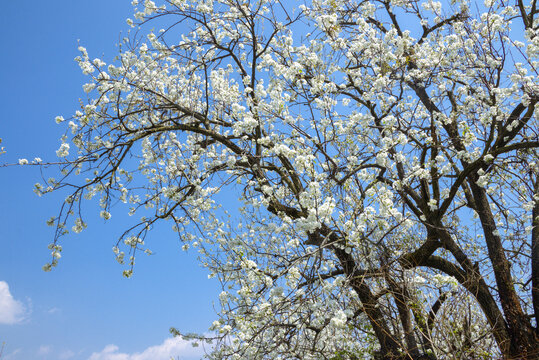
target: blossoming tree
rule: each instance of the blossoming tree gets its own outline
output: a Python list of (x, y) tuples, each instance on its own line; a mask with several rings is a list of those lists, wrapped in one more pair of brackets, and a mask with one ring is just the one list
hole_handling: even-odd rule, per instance
[(117, 60), (108, 66), (100, 59), (91, 59), (82, 46), (77, 61), (90, 80), (84, 87), (90, 98), (72, 118), (57, 155), (62, 158), (62, 179), (35, 186), (38, 193), (69, 187), (73, 190), (58, 215), (49, 221), (57, 228), (49, 269), (57, 264), (61, 247), (59, 238), (71, 229), (77, 232), (86, 227), (80, 202), (98, 196), (102, 217), (110, 219), (111, 206), (118, 200), (128, 204), (140, 220), (124, 232), (114, 249), (119, 262), (126, 264), (125, 276), (131, 275), (136, 253), (152, 250), (144, 239), (157, 221), (169, 221), (186, 247), (197, 248), (203, 265), (223, 283), (218, 317), (211, 329), (218, 339), (209, 357), (217, 359), (354, 359), (539, 358), (539, 132), (538, 111), (539, 23), (536, 2), (510, 4), (503, 0), (437, 2), (430, 0), (315, 0), (303, 2), (270, 0), (169, 0), (158, 3), (134, 0), (135, 20), (127, 22), (137, 31), (123, 41)]

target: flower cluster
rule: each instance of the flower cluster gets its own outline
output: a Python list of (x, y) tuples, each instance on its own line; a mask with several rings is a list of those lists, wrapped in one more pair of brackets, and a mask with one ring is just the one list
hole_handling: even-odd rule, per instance
[[(529, 289), (515, 290), (530, 278), (528, 246), (538, 240), (538, 152), (539, 38), (533, 16), (496, 0), (477, 5), (461, 0), (449, 4), (433, 1), (309, 1), (289, 12), (276, 1), (243, 2), (178, 0), (159, 3), (134, 0), (135, 17), (127, 23), (134, 28), (157, 18), (175, 24), (136, 41), (124, 40), (117, 61), (108, 65), (101, 59), (90, 60), (87, 50), (81, 46), (77, 63), (90, 80), (82, 87), (91, 99), (69, 119), (55, 118), (68, 129), (56, 154), (62, 163), (62, 179), (35, 187), (39, 193), (69, 185), (75, 190), (52, 223), (58, 227), (57, 236), (67, 233), (69, 219), (75, 218), (71, 230), (78, 233), (86, 227), (75, 204), (98, 196), (101, 218), (109, 220), (115, 199), (127, 204), (135, 222), (113, 248), (118, 261), (128, 266), (123, 275), (131, 276), (138, 251), (150, 252), (146, 238), (156, 222), (169, 221), (186, 249), (197, 251), (204, 266), (223, 283), (218, 317), (211, 328), (222, 340), (209, 357), (215, 359), (348, 358), (425, 356), (474, 358), (486, 353), (512, 358), (533, 348), (533, 335), (521, 341), (507, 333), (514, 324), (522, 324), (520, 335), (532, 330)], [(529, 23), (519, 41), (512, 39), (517, 16)], [(459, 325), (472, 319), (477, 326)], [(54, 247), (55, 260), (61, 251)]]

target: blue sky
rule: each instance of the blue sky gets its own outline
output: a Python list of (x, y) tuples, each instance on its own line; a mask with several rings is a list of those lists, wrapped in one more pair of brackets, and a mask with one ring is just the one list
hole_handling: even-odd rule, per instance
[[(0, 320), (0, 343), (5, 342), (1, 360), (46, 359), (135, 360), (154, 359), (197, 359), (201, 352), (180, 341), (171, 339), (168, 330), (172, 325), (183, 331), (205, 332), (215, 317), (213, 303), (217, 303), (218, 286), (196, 262), (196, 253), (183, 253), (172, 232), (165, 228), (158, 228), (147, 238), (155, 255), (138, 258), (134, 278), (122, 278), (122, 267), (116, 263), (111, 249), (124, 225), (120, 215), (105, 224), (98, 216), (88, 216), (88, 230), (76, 235), (70, 235), (63, 240), (63, 256), (58, 267), (49, 274), (40, 269), (49, 259), (48, 245), (53, 237), (53, 229), (46, 226), (45, 220), (56, 214), (64, 194), (55, 194), (40, 198), (32, 192), (33, 184), (40, 180), (40, 171), (36, 166), (0, 168)], [(110, 62), (117, 53), (115, 45), (128, 29), (125, 20), (133, 14), (129, 0), (50, 0), (37, 1), (5, 2), (0, 13), (0, 30), (3, 36), (0, 64), (0, 137), (8, 153), (0, 156), (0, 163), (17, 162), (19, 158), (53, 160), (64, 129), (53, 122), (56, 115), (70, 116), (78, 107), (78, 98), (85, 98), (81, 86), (85, 80), (73, 58), (78, 55), (77, 41), (88, 49), (90, 55)], [(98, 213), (90, 205), (89, 212)], [(45, 174), (54, 176), (54, 169)]]

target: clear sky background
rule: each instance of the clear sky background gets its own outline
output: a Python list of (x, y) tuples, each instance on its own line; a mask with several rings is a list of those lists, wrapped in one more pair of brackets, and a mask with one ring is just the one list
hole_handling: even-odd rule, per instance
[[(113, 212), (113, 218), (105, 224), (97, 215), (97, 208), (87, 207), (89, 228), (78, 235), (70, 235), (62, 240), (63, 256), (58, 267), (48, 274), (40, 269), (51, 258), (47, 246), (53, 238), (53, 229), (45, 225), (46, 219), (56, 214), (65, 194), (54, 194), (40, 198), (32, 192), (33, 184), (41, 180), (38, 166), (0, 168), (0, 344), (5, 343), (1, 360), (52, 359), (126, 360), (165, 359), (199, 359), (201, 352), (183, 341), (171, 338), (168, 329), (173, 326), (184, 332), (205, 332), (215, 317), (213, 303), (217, 303), (218, 286), (198, 264), (194, 252), (183, 253), (173, 233), (164, 227), (151, 233), (147, 239), (155, 255), (138, 257), (133, 279), (122, 278), (122, 267), (116, 263), (111, 248), (127, 224), (122, 216)], [(129, 28), (124, 20), (133, 15), (129, 0), (51, 0), (47, 1), (4, 1), (0, 15), (0, 32), (3, 36), (0, 60), (0, 137), (8, 153), (0, 156), (0, 163), (17, 162), (19, 158), (53, 160), (65, 128), (54, 123), (54, 116), (61, 115), (68, 118), (78, 109), (78, 98), (86, 98), (81, 87), (85, 80), (73, 58), (78, 56), (77, 41), (87, 48), (91, 58), (99, 57), (109, 63), (117, 53), (116, 42)], [(56, 176), (51, 168), (46, 176)]]

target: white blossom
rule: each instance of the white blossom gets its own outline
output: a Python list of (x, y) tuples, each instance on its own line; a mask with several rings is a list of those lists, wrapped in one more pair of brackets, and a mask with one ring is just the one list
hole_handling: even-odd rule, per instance
[(69, 154), (70, 145), (66, 143), (62, 143), (60, 147), (56, 152), (56, 155), (59, 157), (67, 157)]
[[(539, 199), (533, 187), (537, 171), (537, 118), (539, 37), (521, 12), (531, 10), (488, 0), (482, 6), (459, 0), (453, 2), (392, 0), (386, 3), (335, 0), (307, 2), (286, 10), (275, 2), (133, 1), (134, 15), (126, 24), (138, 30), (120, 43), (117, 60), (107, 61), (92, 57), (80, 46), (77, 63), (88, 79), (82, 89), (89, 95), (68, 122), (60, 115), (55, 120), (66, 128), (58, 151), (61, 176), (33, 187), (38, 195), (62, 188), (74, 189), (59, 213), (46, 223), (57, 227), (55, 245), (69, 229), (78, 233), (87, 226), (77, 213), (79, 202), (97, 198), (102, 219), (112, 219), (115, 203), (126, 203), (134, 223), (112, 250), (126, 277), (132, 277), (136, 254), (150, 254), (154, 239), (148, 234), (162, 222), (168, 222), (184, 251), (190, 250), (222, 288), (211, 330), (220, 341), (209, 356), (213, 359), (308, 359), (426, 357), (515, 358), (520, 347), (530, 353), (538, 344), (525, 344), (509, 333), (515, 328), (530, 341), (535, 339), (529, 280), (534, 272), (529, 265), (533, 212)], [(60, 259), (60, 250), (51, 247), (50, 271)], [(412, 331), (407, 333), (403, 321), (411, 322)], [(435, 311), (435, 321), (424, 324)]]

